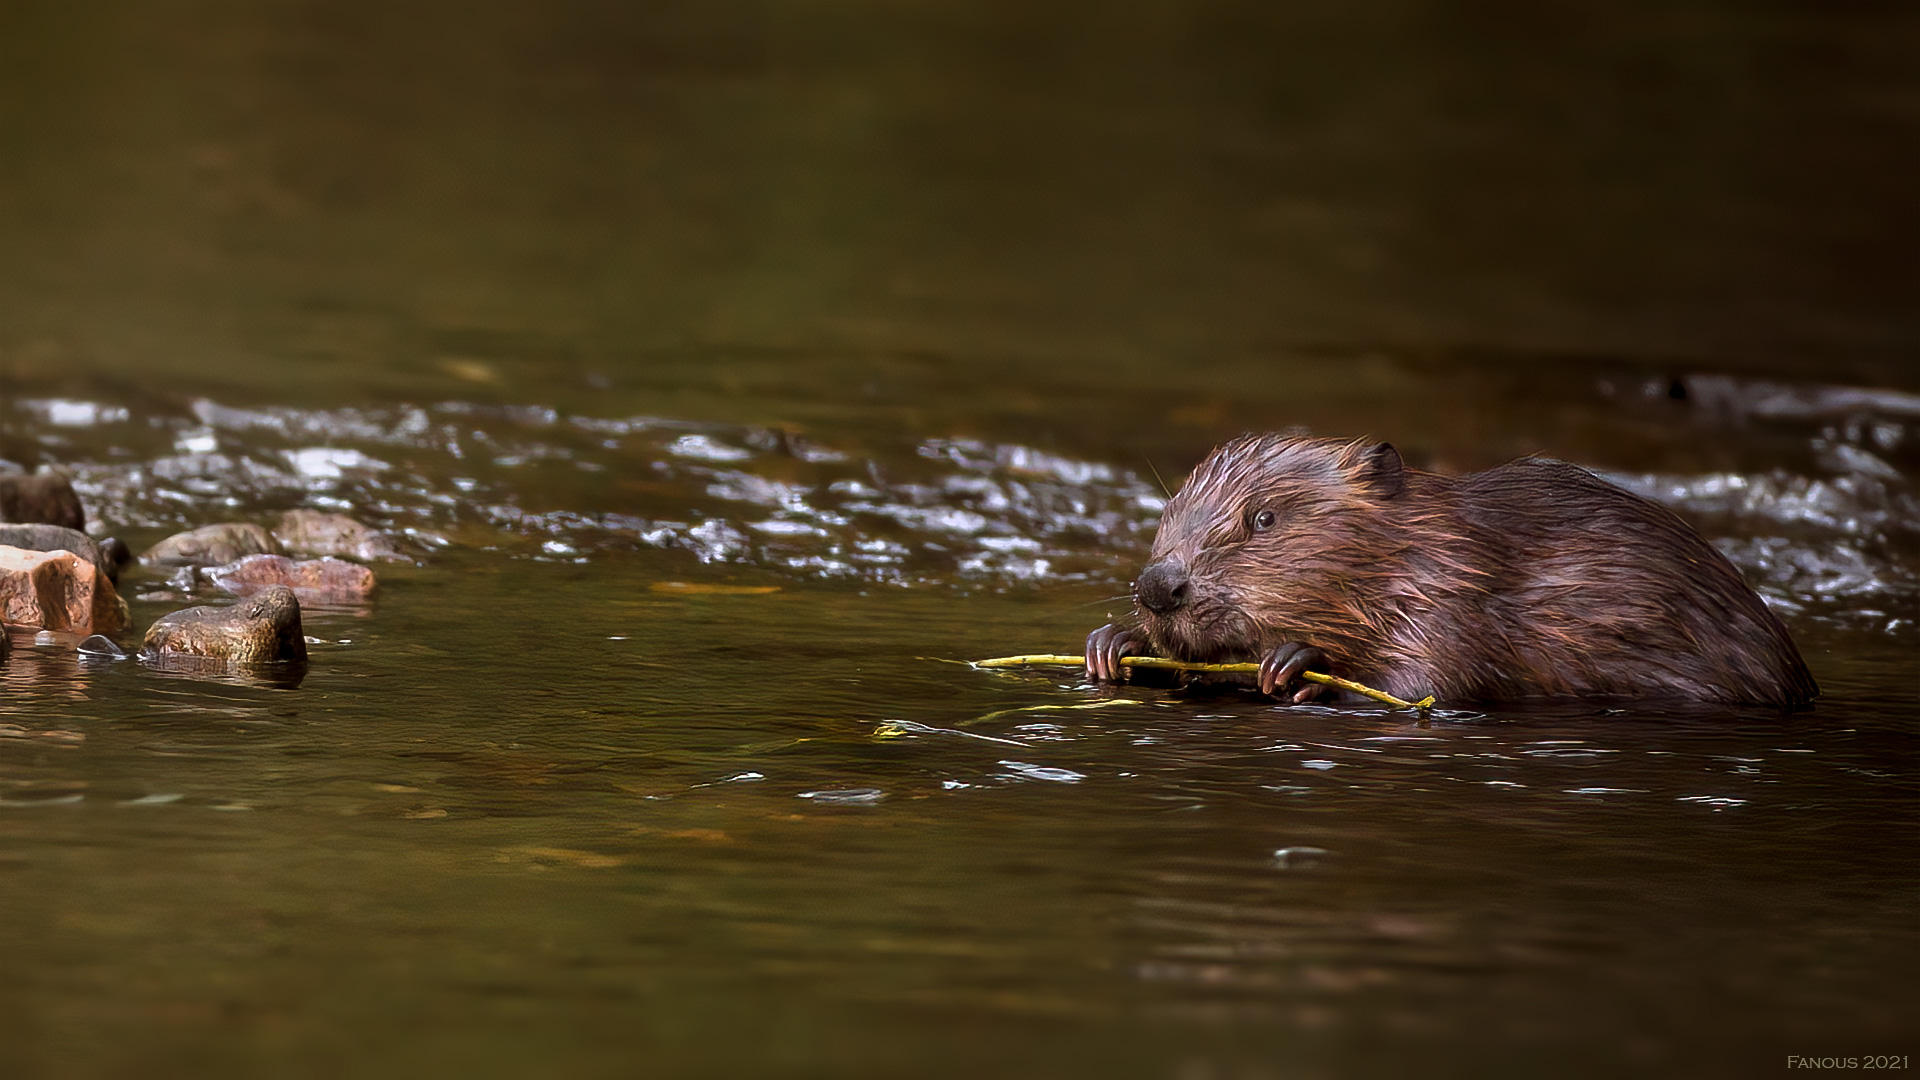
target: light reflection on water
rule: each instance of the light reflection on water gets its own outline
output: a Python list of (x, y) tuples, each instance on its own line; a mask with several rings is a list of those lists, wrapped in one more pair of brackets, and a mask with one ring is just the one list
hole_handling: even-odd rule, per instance
[[(459, 540), (555, 558), (638, 545), (689, 550), (701, 563), (740, 563), (804, 577), (846, 578), (898, 585), (956, 580), (997, 582), (1111, 579), (1122, 573), (1114, 549), (1128, 554), (1150, 530), (1164, 499), (1147, 482), (1130, 473), (1025, 447), (951, 438), (926, 439), (887, 458), (855, 458), (789, 431), (642, 418), (561, 417), (551, 410), (493, 409), (458, 403), (394, 410), (241, 410), (199, 400), (191, 404), (197, 427), (178, 417), (142, 417), (152, 429), (181, 431), (163, 456), (131, 462), (63, 457), (101, 530), (177, 528), (248, 505), (304, 504), (359, 512), (431, 549)], [(128, 410), (66, 402), (70, 411), (129, 423)], [(556, 492), (581, 500), (566, 507), (527, 506)], [(46, 415), (49, 403), (30, 399), (22, 407), (32, 415)]]
[[(754, 1001), (804, 1025), (788, 1052), (818, 1062), (837, 1039), (872, 1040), (870, 1009), (910, 1014), (872, 1054), (951, 1044), (950, 1019), (965, 1015), (1040, 1054), (1164, 1062), (1227, 1032), (1226, 1062), (1313, 1061), (1356, 1038), (1385, 1040), (1381, 1068), (1417, 1047), (1550, 1054), (1582, 1044), (1611, 1064), (1683, 1061), (1703, 1029), (1721, 1046), (1892, 1024), (1862, 993), (1914, 936), (1876, 835), (1910, 811), (1911, 708), (1885, 706), (1912, 602), (1901, 538), (1912, 529), (1903, 474), (1615, 475), (1702, 518), (1794, 620), (1828, 695), (1812, 714), (1570, 707), (1432, 716), (1081, 686), (1067, 676), (980, 672), (938, 661), (1073, 647), (1125, 589), (1163, 497), (1125, 468), (1019, 444), (931, 435), (912, 439), (455, 404), (338, 410), (239, 409), (196, 398), (175, 411), (80, 397), (30, 397), (3, 424), (16, 442), (57, 438), (101, 529), (145, 542), (176, 526), (309, 505), (349, 509), (408, 538), (414, 563), (385, 564), (371, 603), (305, 612), (313, 662), (300, 673), (173, 671), (17, 635), (0, 706), (0, 845), (14, 870), (15, 928), (42, 927), (15, 963), (38, 979), (6, 993), (35, 1032), (59, 1031), (105, 1001), (145, 1046), (166, 1000), (217, 1010), (279, 1009), (297, 1046), (370, 1024), (333, 971), (386, 983), (372, 1000), (421, 1030), (468, 1031), (434, 1012), (568, 1017), (586, 996), (611, 1011), (662, 1007), (702, 1032)], [(136, 627), (196, 596), (193, 584), (135, 568), (127, 581)], [(43, 1060), (116, 1060), (40, 1034)], [(1738, 1010), (1708, 1004), (1726, 983), (1767, 989)], [(652, 584), (746, 579), (758, 587), (710, 592)], [(1078, 1026), (1049, 1040), (1011, 1033), (1030, 1020)], [(616, 1029), (567, 1020), (590, 1043)]]
[[(318, 506), (397, 531), (416, 563), (384, 565), (369, 604), (305, 613), (313, 660), (298, 683), (90, 658), (17, 634), (0, 683), (0, 1075), (1141, 1075), (1196, 1080), (1290, 1076), (1760, 1074), (1786, 1053), (1906, 1052), (1915, 961), (1916, 414), (1913, 383), (1912, 12), (1898, 5), (1756, 10), (1688, 1), (1657, 16), (1556, 6), (1042, 5), (454, 5), (0, 6), (0, 137), (0, 459), (72, 468), (101, 532), (141, 547), (180, 527)], [(1408, 715), (1108, 688), (937, 662), (1075, 646), (1127, 591), (1170, 481), (1224, 436), (1292, 426), (1393, 439), (1414, 463), (1465, 472), (1539, 450), (1587, 465), (1692, 515), (1787, 618), (1826, 694), (1808, 713), (1567, 708)], [(136, 571), (128, 583), (135, 630), (204, 592)]]
[[(354, 511), (407, 537), (421, 554), (458, 542), (539, 558), (589, 561), (593, 553), (645, 546), (689, 551), (699, 563), (752, 567), (784, 576), (905, 585), (1007, 585), (1105, 582), (1123, 589), (1144, 551), (1165, 498), (1151, 480), (1125, 469), (1017, 444), (938, 436), (846, 451), (791, 428), (749, 427), (649, 417), (614, 419), (567, 415), (547, 407), (484, 407), (460, 402), (378, 409), (241, 409), (196, 398), (185, 416), (67, 398), (23, 398), (5, 428), (18, 439), (45, 442), (58, 429), (57, 460), (73, 472), (99, 531), (140, 530), (144, 535), (236, 515), (235, 508), (305, 505)], [(1775, 604), (1789, 611), (1897, 631), (1912, 627), (1920, 589), (1906, 556), (1920, 538), (1920, 508), (1908, 479), (1915, 440), (1899, 394), (1847, 396), (1844, 423), (1782, 409), (1781, 397), (1819, 402), (1839, 388), (1721, 379), (1703, 409), (1716, 421), (1742, 400), (1803, 447), (1804, 461), (1759, 471), (1680, 475), (1603, 470), (1613, 481), (1694, 515)], [(92, 453), (69, 444), (77, 427), (112, 441)]]
[[(1238, 1032), (1247, 1061), (1289, 1061), (1361, 1038), (1462, 1051), (1489, 1039), (1524, 1057), (1627, 1029), (1661, 1062), (1706, 1024), (1718, 1039), (1775, 1041), (1833, 1024), (1842, 1002), (1855, 1026), (1888, 1020), (1852, 997), (1865, 947), (1903, 949), (1913, 928), (1866, 842), (1907, 802), (1913, 738), (1845, 701), (1798, 719), (1739, 712), (1606, 718), (1582, 708), (1441, 716), (1426, 724), (1382, 709), (1278, 708), (1248, 699), (1124, 691), (1131, 706), (1087, 710), (1088, 691), (1040, 676), (997, 676), (912, 658), (932, 627), (959, 652), (1069, 631), (1070, 612), (903, 593), (876, 619), (870, 599), (800, 586), (780, 594), (600, 602), (641, 568), (615, 557), (592, 573), (527, 561), (498, 574), (498, 594), (446, 610), (430, 589), (393, 590), (376, 613), (374, 638), (324, 657), (299, 693), (151, 679), (134, 666), (9, 665), (10, 677), (40, 670), (0, 716), (0, 817), (22, 924), (48, 919), (27, 970), (57, 961), (75, 995), (41, 979), (8, 992), (54, 1030), (96, 1008), (277, 1009), (293, 1045), (317, 1046), (375, 1006), (426, 1032), (466, 1017), (574, 1018), (575, 1038), (611, 1038), (626, 1012), (691, 994), (681, 1018), (704, 1032), (744, 1001), (807, 1019), (800, 1053), (870, 1030), (876, 1008), (929, 1047), (956, 1015), (1010, 1033), (1041, 1019), (1086, 1062), (1104, 1060), (1083, 1034), (1131, 1017), (1116, 1044), (1161, 1056)], [(509, 595), (537, 595), (513, 638), (475, 638), (471, 617)], [(1792, 1005), (1761, 1018), (1722, 1011), (1710, 990), (1730, 980)], [(793, 653), (802, 625), (849, 629)], [(44, 723), (47, 691), (66, 695), (58, 729)], [(459, 555), (443, 571), (469, 575), (493, 557)], [(169, 962), (129, 972), (128, 953)]]

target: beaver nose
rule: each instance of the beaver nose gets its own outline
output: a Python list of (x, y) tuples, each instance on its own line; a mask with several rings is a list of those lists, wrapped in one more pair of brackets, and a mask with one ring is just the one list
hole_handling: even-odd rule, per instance
[(1184, 568), (1176, 564), (1167, 562), (1155, 562), (1144, 569), (1136, 582), (1135, 597), (1142, 606), (1159, 615), (1168, 615), (1185, 606), (1190, 598), (1190, 579)]

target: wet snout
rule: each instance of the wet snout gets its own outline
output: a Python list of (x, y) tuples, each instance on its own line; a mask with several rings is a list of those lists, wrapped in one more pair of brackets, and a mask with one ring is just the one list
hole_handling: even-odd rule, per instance
[(1191, 580), (1184, 566), (1169, 560), (1162, 560), (1150, 564), (1142, 571), (1135, 583), (1135, 600), (1141, 607), (1156, 615), (1171, 615), (1187, 605), (1191, 599)]

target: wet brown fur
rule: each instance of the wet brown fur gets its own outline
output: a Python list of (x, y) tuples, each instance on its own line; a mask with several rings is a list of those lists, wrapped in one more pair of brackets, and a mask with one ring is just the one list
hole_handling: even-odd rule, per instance
[[(1220, 447), (1199, 466), (1165, 510), (1151, 557), (1183, 565), (1190, 579), (1190, 603), (1166, 616), (1136, 605), (1135, 619), (1153, 645), (1169, 656), (1196, 661), (1256, 660), (1288, 640), (1322, 649), (1335, 673), (1413, 700), (1430, 692), (1444, 702), (1614, 696), (1793, 705), (1811, 700), (1818, 691), (1786, 629), (1728, 561), (1671, 511), (1564, 462), (1531, 457), (1459, 479), (1405, 468), (1390, 445), (1271, 435), (1244, 436)], [(1273, 527), (1256, 533), (1252, 517), (1263, 508), (1276, 513)]]

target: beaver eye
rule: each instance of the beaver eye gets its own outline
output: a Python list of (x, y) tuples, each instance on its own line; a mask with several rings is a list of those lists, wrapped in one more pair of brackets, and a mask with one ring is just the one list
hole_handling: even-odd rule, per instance
[(1252, 526), (1255, 531), (1265, 531), (1273, 527), (1276, 520), (1274, 512), (1265, 508), (1252, 515)]

